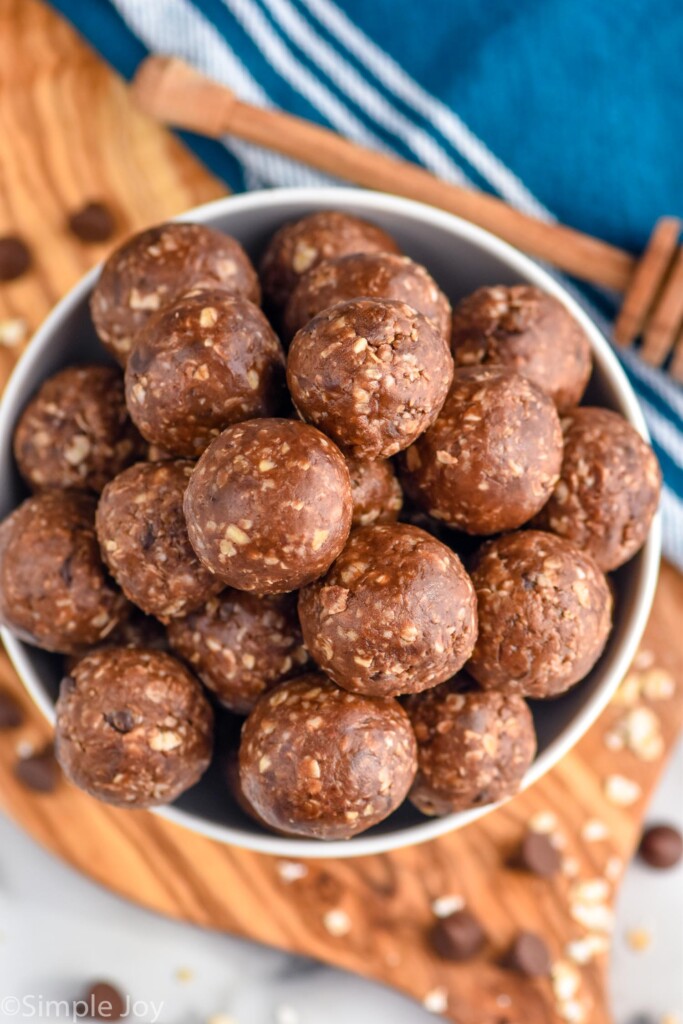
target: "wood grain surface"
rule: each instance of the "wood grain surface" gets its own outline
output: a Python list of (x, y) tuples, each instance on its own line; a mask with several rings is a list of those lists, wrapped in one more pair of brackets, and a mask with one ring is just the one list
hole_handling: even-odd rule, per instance
[[(619, 696), (576, 749), (532, 789), (465, 830), (410, 850), (356, 860), (289, 863), (226, 847), (187, 832), (149, 813), (114, 810), (94, 801), (62, 782), (53, 794), (40, 795), (26, 790), (13, 775), (19, 744), (40, 747), (49, 740), (49, 728), (31, 704), (4, 655), (0, 657), (0, 680), (19, 697), (27, 719), (19, 729), (0, 733), (0, 800), (5, 810), (40, 843), (84, 873), (127, 898), (172, 917), (220, 929), (322, 960), (394, 986), (459, 1024), (547, 1024), (567, 1020), (604, 1024), (610, 1020), (605, 991), (606, 950), (580, 966), (578, 949), (568, 944), (596, 934), (595, 946), (605, 943), (616, 886), (636, 843), (648, 799), (683, 720), (683, 654), (679, 638), (683, 579), (665, 565), (637, 670), (628, 677)], [(35, 0), (1, 0), (0, 11), (0, 232), (20, 233), (34, 247), (35, 267), (24, 279), (0, 287), (0, 319), (21, 318), (34, 328), (51, 305), (104, 251), (74, 240), (63, 227), (68, 213), (90, 198), (105, 199), (117, 210), (122, 235), (220, 194), (223, 190), (173, 138), (132, 111), (124, 86), (50, 10)], [(472, 964), (449, 964), (433, 956), (426, 936), (435, 919), (432, 904), (439, 897), (461, 897), (487, 930), (487, 949)], [(547, 881), (510, 867), (510, 858), (530, 825), (549, 828), (563, 850), (563, 871)], [(506, 947), (521, 928), (541, 933), (549, 944), (555, 967), (554, 979), (528, 980), (499, 965)], [(650, 761), (629, 748), (629, 723), (635, 710), (650, 708), (662, 744)], [(632, 804), (619, 807), (606, 793), (615, 778), (637, 783)], [(0, 347), (0, 372), (3, 381), (22, 346)], [(593, 839), (581, 838), (588, 823)]]

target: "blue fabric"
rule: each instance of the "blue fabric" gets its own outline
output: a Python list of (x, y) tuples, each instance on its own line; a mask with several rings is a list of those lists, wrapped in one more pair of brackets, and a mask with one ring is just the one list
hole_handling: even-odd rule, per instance
[[(560, 220), (637, 252), (643, 247), (656, 219), (664, 213), (683, 215), (683, 72), (683, 13), (677, 0), (663, 0), (654, 9), (648, 0), (486, 0), (291, 0), (55, 0), (55, 4), (120, 72), (129, 77), (147, 51), (173, 52), (228, 83), (249, 101), (275, 105), (330, 126), (358, 140), (419, 161), (443, 177), (495, 192), (517, 207), (541, 217)], [(683, 393), (662, 373), (646, 367), (634, 352), (622, 358), (642, 403), (665, 475), (663, 508), (666, 553), (683, 567)], [(224, 144), (183, 136), (199, 156), (234, 189), (321, 181), (321, 175), (228, 138)], [(584, 299), (610, 320), (615, 312), (609, 296), (584, 292)]]

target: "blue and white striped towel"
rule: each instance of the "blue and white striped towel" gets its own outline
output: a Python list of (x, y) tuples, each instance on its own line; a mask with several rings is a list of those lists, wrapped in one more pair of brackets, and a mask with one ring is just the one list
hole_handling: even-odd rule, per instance
[[(636, 251), (642, 248), (658, 215), (683, 213), (683, 147), (681, 138), (683, 19), (677, 0), (662, 0), (654, 17), (649, 0), (624, 0), (617, 5), (558, 0), (450, 0), (154, 0), (55, 0), (55, 4), (123, 74), (130, 75), (148, 51), (179, 55), (253, 103), (280, 107), (327, 125), (364, 144), (415, 160), (445, 179), (489, 190), (523, 211), (548, 220), (559, 219)], [(662, 373), (645, 366), (635, 353), (625, 352), (622, 360), (642, 403), (665, 479), (662, 505), (666, 554), (683, 569), (683, 392)], [(235, 189), (322, 183), (323, 175), (277, 155), (228, 138), (223, 145), (190, 137), (192, 148)], [(592, 295), (590, 312), (606, 324), (614, 312), (606, 297)]]

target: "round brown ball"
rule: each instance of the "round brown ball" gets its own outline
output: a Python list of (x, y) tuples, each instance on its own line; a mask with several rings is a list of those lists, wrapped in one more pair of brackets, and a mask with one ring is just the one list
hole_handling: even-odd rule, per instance
[(97, 510), (96, 524), (102, 555), (112, 574), (130, 600), (145, 612), (165, 621), (177, 616), (182, 616), (200, 606), (206, 599), (224, 588), (224, 583), (201, 564), (190, 544), (183, 512), (183, 497), (194, 467), (190, 461), (178, 460), (158, 463), (140, 463), (126, 470), (107, 485), (101, 497)]
[(91, 297), (91, 314), (100, 342), (125, 367), (136, 334), (150, 316), (192, 287), (216, 287), (231, 294), (242, 296), (256, 303), (260, 301), (260, 289), (256, 273), (241, 245), (233, 238), (206, 226), (189, 223), (166, 223), (135, 234), (114, 251), (106, 261)]
[(352, 533), (347, 545), (326, 576), (301, 590), (299, 597), (299, 615), (306, 646), (316, 662), (339, 685), (351, 691), (381, 697), (421, 691), (444, 681), (460, 669), (472, 653), (477, 633), (476, 599), (472, 583), (456, 554), (429, 534), (407, 524), (362, 527)]
[(333, 307), (319, 314), (297, 333), (290, 349), (287, 362), (287, 380), (294, 404), (302, 417), (330, 436), (348, 456), (364, 459), (388, 458), (409, 445), (434, 422), (448, 393), (453, 367), (447, 341), (428, 320), (410, 306), (391, 300), (357, 299)]
[(335, 211), (319, 211), (292, 222), (286, 223), (273, 235), (263, 255), (259, 271), (265, 302), (273, 312), (279, 313), (285, 305), (301, 276), (322, 261), (360, 252), (378, 252), (399, 253), (400, 249), (394, 239), (376, 225), (346, 213)]
[(119, 370), (105, 365), (86, 365), (67, 368), (46, 380), (24, 410), (17, 425), (13, 441), (15, 458), (21, 475), (32, 489), (72, 489), (100, 492), (109, 479), (143, 455), (144, 443), (131, 421), (125, 404), (123, 379)]
[(602, 570), (611, 571), (628, 561), (643, 545), (658, 506), (661, 486), (661, 472), (655, 454), (632, 425), (616, 413), (606, 409), (583, 407), (571, 411), (563, 419), (564, 453), (560, 477), (549, 500), (535, 519), (535, 524), (566, 538), (591, 555)]
[(281, 344), (260, 309), (245, 298), (230, 295), (215, 289), (196, 289), (182, 296), (150, 318), (137, 334), (126, 368), (126, 399), (131, 416), (147, 442), (178, 455), (196, 458), (222, 430), (233, 423), (252, 418), (277, 414), (284, 404), (284, 354)]
[(447, 340), (451, 336), (451, 307), (449, 301), (426, 269), (409, 258), (393, 253), (374, 253), (360, 252), (319, 263), (303, 274), (288, 301), (283, 318), (284, 336), (289, 340), (312, 318), (324, 310), (338, 303), (362, 297), (397, 300), (406, 303), (426, 317)]
[(352, 527), (370, 525), (374, 523), (381, 524), (393, 523), (397, 520), (403, 504), (403, 495), (392, 465), (388, 460), (363, 460), (348, 458), (347, 463), (350, 475), (353, 506)]
[(553, 398), (559, 410), (563, 411), (578, 404), (583, 395), (591, 375), (592, 361), (590, 342), (585, 332), (569, 311), (557, 298), (532, 285), (482, 287), (464, 299), (453, 309), (452, 346), (456, 366), (483, 364), (503, 365), (527, 377)]
[(143, 808), (170, 803), (199, 780), (210, 762), (213, 744), (213, 713), (199, 683), (178, 660), (160, 651), (110, 648), (84, 656), (62, 682), (56, 708), (55, 753), (64, 773), (72, 783), (102, 801), (122, 807)]
[(111, 634), (128, 616), (130, 607), (124, 596), (104, 572), (95, 531), (95, 498), (78, 492), (47, 491), (26, 500), (0, 524), (0, 620), (23, 640), (49, 651), (70, 654), (98, 644)]
[(351, 838), (383, 820), (404, 801), (416, 771), (416, 741), (407, 715), (397, 702), (364, 697), (341, 690), (321, 674), (312, 673), (284, 683), (267, 693), (258, 703), (243, 727), (240, 751), (240, 779), (243, 794), (262, 821), (284, 833), (329, 840)]
[(314, 428), (294, 420), (266, 419), (248, 421), (229, 428), (208, 447), (196, 466), (187, 489), (184, 505), (190, 540), (200, 560), (231, 587), (263, 594), (292, 591), (323, 574), (341, 551), (350, 531), (352, 504), (349, 473), (343, 456), (331, 441)]
[(536, 739), (532, 715), (522, 696), (494, 691), (462, 690), (463, 680), (456, 679), (406, 699), (404, 705), (414, 729), (418, 747), (418, 771), (408, 799), (425, 815), (443, 815), (476, 807), (511, 797), (517, 792), (536, 751)]
[(528, 521), (547, 501), (559, 477), (562, 455), (562, 434), (558, 415), (551, 399), (527, 379), (503, 367), (456, 369), (451, 389), (436, 422), (404, 455), (401, 462), (401, 481), (408, 495), (433, 517), (469, 534), (491, 534), (516, 528)]
[(541, 531), (529, 530), (509, 534), (488, 542), (480, 550), (471, 574), (478, 599), (479, 635), (467, 669), (482, 687), (534, 698), (556, 697), (583, 679), (593, 667), (603, 651), (611, 629), (612, 599), (607, 580), (592, 558), (562, 538)]
[(296, 597), (290, 594), (262, 597), (234, 590), (228, 590), (219, 596), (212, 598), (201, 608), (185, 617), (173, 620), (168, 627), (168, 639), (173, 650), (190, 665), (205, 685), (216, 694), (223, 705), (236, 714), (247, 715), (263, 693), (285, 679), (301, 673), (308, 660), (297, 615)]

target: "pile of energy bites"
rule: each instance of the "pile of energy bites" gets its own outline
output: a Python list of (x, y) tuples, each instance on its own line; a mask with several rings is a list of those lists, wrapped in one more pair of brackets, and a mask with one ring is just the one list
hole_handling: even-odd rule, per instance
[(583, 329), (557, 299), (529, 285), (482, 287), (452, 308), (428, 271), (408, 258), (382, 229), (346, 214), (327, 210), (284, 225), (269, 242), (257, 274), (237, 240), (204, 226), (173, 222), (137, 234), (108, 258), (91, 298), (92, 319), (103, 347), (120, 364), (69, 366), (45, 382), (19, 418), (14, 439), (17, 466), (33, 494), (0, 525), (0, 614), (6, 626), (33, 645), (68, 656), (57, 706), (56, 753), (67, 778), (103, 801), (134, 808), (168, 803), (199, 780), (214, 754), (214, 706), (244, 717), (238, 751), (219, 749), (226, 796), (276, 833), (331, 840), (352, 837), (383, 820), (407, 799), (426, 815), (441, 815), (508, 797), (516, 791), (536, 752), (535, 728), (526, 699), (554, 699), (584, 678), (599, 658), (610, 633), (613, 597), (605, 574), (629, 560), (644, 542), (659, 499), (660, 473), (652, 451), (623, 417), (603, 408), (578, 407), (591, 374), (591, 348)]

